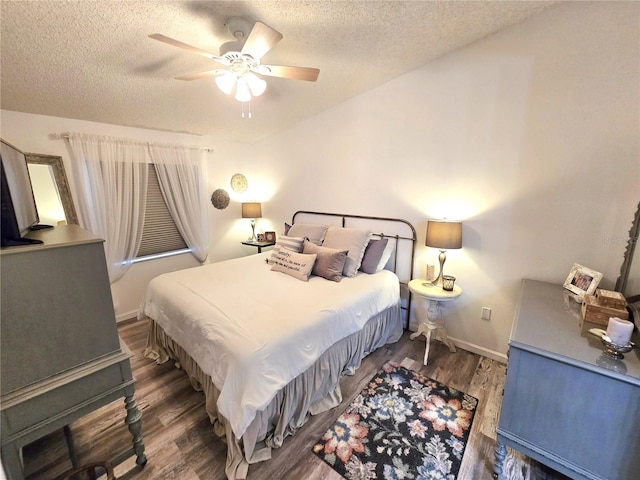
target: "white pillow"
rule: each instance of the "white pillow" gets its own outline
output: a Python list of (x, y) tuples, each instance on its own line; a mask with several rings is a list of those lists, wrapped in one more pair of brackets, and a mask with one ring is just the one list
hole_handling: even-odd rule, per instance
[(304, 237), (294, 237), (282, 235), (277, 238), (276, 243), (271, 252), (271, 256), (268, 258), (267, 263), (272, 265), (274, 262), (274, 256), (278, 254), (282, 249), (284, 249), (298, 253), (302, 252), (304, 243)]
[(385, 247), (379, 262), (376, 268), (376, 272), (378, 272), (384, 269), (392, 254), (395, 241), (393, 244), (390, 240)]
[(295, 278), (307, 282), (317, 257), (317, 254), (305, 254), (297, 253), (286, 249), (281, 249), (277, 254), (271, 256), (275, 260), (270, 270), (285, 273)]
[(351, 228), (345, 228), (333, 226), (329, 226), (326, 232), (325, 238), (322, 246), (342, 250), (349, 250), (343, 271), (343, 275), (349, 277), (355, 276), (360, 266), (371, 232), (367, 230)]
[(304, 237), (300, 236), (298, 237), (281, 235), (276, 241), (276, 245), (298, 253), (302, 252), (303, 247), (304, 243)]
[(327, 229), (327, 225), (303, 224), (293, 224), (289, 229), (287, 235), (297, 237), (305, 237), (311, 242), (317, 245), (322, 245), (324, 240)]

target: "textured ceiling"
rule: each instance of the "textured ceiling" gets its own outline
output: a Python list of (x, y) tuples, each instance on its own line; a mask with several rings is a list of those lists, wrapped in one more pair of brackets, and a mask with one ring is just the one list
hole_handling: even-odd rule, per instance
[[(0, 87), (2, 109), (129, 126), (213, 136), (246, 142), (254, 142), (418, 67), (439, 56), (519, 22), (551, 6), (555, 2), (531, 1), (225, 1), (100, 0), (52, 1), (1, 0), (1, 66)], [(220, 44), (233, 40), (225, 25), (228, 16), (243, 16), (252, 22), (261, 21), (282, 33), (284, 38), (261, 59), (265, 64), (317, 67), (321, 70), (317, 83), (267, 77), (267, 92), (251, 102), (253, 119), (242, 119), (240, 103), (219, 91), (211, 78), (185, 82), (172, 77), (218, 68), (218, 64), (206, 58), (147, 38), (150, 33), (160, 33), (218, 55)]]

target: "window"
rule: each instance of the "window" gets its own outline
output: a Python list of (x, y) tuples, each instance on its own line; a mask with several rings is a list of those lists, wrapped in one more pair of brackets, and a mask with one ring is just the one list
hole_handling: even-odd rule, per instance
[(148, 164), (148, 180), (146, 200), (145, 218), (143, 226), (142, 238), (137, 257), (137, 262), (146, 259), (141, 257), (157, 256), (159, 254), (173, 254), (182, 253), (189, 250), (184, 240), (178, 230), (171, 216), (161, 192), (156, 170), (154, 164)]

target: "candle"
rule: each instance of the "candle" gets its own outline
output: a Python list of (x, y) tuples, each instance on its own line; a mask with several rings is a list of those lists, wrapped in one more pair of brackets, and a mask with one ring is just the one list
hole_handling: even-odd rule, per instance
[(427, 264), (426, 275), (426, 280), (430, 281), (434, 279), (435, 275), (435, 266), (432, 264)]
[(610, 317), (607, 328), (607, 335), (613, 344), (624, 346), (628, 345), (633, 331), (634, 325), (632, 322), (615, 317)]

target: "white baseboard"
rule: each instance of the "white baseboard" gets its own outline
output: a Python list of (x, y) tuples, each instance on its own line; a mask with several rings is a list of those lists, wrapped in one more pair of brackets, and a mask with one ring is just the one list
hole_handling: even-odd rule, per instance
[(127, 312), (116, 315), (116, 321), (117, 323), (137, 317), (138, 312), (139, 311), (135, 310), (133, 311)]
[(454, 338), (450, 336), (448, 338), (453, 342), (455, 346), (460, 348), (492, 359), (505, 364), (507, 363), (507, 355), (496, 351), (485, 348), (478, 345)]

